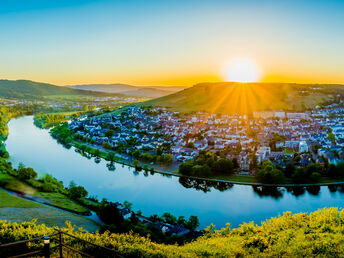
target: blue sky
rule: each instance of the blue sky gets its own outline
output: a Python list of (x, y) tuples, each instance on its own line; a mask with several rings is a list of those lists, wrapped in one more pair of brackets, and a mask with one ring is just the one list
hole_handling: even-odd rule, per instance
[(170, 1), (83, 1), (79, 0), (63, 1), (1, 1), (0, 16), (0, 77), (12, 79), (29, 79), (60, 84), (97, 83), (120, 82), (147, 85), (153, 84), (170, 85), (189, 85), (202, 81), (223, 81), (223, 68), (228, 61), (237, 57), (249, 58), (259, 65), (264, 74), (263, 81), (279, 81), (344, 83), (344, 5), (343, 1)]

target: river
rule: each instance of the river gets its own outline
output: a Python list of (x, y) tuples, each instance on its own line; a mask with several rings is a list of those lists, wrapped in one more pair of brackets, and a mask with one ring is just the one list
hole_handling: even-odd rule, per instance
[(34, 126), (32, 115), (13, 119), (9, 123), (9, 136), (6, 142), (6, 147), (10, 155), (11, 162), (16, 166), (20, 163), (33, 168), (41, 175), (48, 173), (60, 180), (67, 186), (72, 181), (85, 187), (91, 196), (96, 196), (100, 199), (105, 198), (111, 201), (128, 201), (133, 203), (133, 209), (142, 211), (144, 215), (156, 214), (161, 215), (166, 211), (176, 216), (186, 216), (195, 215), (199, 217), (201, 229), (213, 223), (218, 228), (223, 227), (228, 222), (234, 227), (244, 222), (254, 221), (257, 225), (265, 220), (288, 211), (295, 213), (300, 212), (310, 212), (325, 207), (343, 207), (344, 186), (329, 186), (302, 188), (255, 188), (243, 185), (220, 185), (215, 188), (202, 182), (189, 181), (174, 177), (169, 177), (156, 173), (152, 175), (142, 172), (135, 172), (133, 168), (119, 164), (115, 164), (115, 171), (110, 171), (107, 166), (108, 162), (103, 160), (96, 164), (94, 158), (89, 159), (82, 156), (73, 148), (67, 149), (55, 141), (49, 134), (48, 130), (38, 128)]

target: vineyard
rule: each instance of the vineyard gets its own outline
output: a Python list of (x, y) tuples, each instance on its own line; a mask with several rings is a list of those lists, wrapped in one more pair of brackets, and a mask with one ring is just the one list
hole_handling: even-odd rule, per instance
[[(311, 256), (330, 257), (344, 256), (344, 212), (335, 208), (327, 208), (309, 214), (303, 213), (291, 215), (290, 211), (277, 218), (272, 218), (258, 226), (252, 223), (244, 224), (237, 228), (231, 229), (229, 226), (220, 230), (214, 230), (212, 226), (206, 229), (203, 236), (192, 242), (184, 245), (170, 245), (153, 243), (150, 239), (130, 233), (122, 234), (112, 234), (108, 232), (100, 233), (89, 233), (82, 229), (75, 230), (70, 223), (61, 230), (78, 238), (100, 246), (112, 249), (118, 254), (125, 257), (201, 257), (216, 256), (225, 257), (229, 256), (238, 257), (276, 256), (281, 257), (307, 257)], [(40, 237), (56, 233), (57, 228), (53, 228), (42, 225), (37, 225), (34, 221), (20, 224), (0, 221), (0, 240), (1, 244)], [(66, 239), (64, 243), (87, 254), (95, 254), (97, 246), (85, 245), (71, 239)], [(31, 244), (26, 247), (26, 251), (35, 250), (42, 245)], [(6, 256), (6, 249), (0, 245), (0, 256)]]

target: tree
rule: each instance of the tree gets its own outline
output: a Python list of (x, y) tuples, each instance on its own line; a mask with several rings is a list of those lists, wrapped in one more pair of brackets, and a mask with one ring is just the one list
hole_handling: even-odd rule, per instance
[(85, 198), (88, 194), (88, 193), (84, 187), (80, 186), (73, 186), (69, 188), (69, 195), (71, 199), (77, 200), (81, 198)]
[(191, 162), (184, 162), (179, 165), (179, 173), (183, 175), (192, 175), (193, 173), (193, 166)]
[(335, 135), (331, 132), (328, 134), (328, 139), (332, 141), (332, 143), (335, 143), (336, 141)]
[(109, 138), (111, 138), (113, 136), (114, 132), (114, 130), (110, 129), (109, 130), (105, 132), (105, 136)]
[(98, 209), (97, 214), (101, 220), (105, 223), (110, 225), (112, 224), (117, 226), (123, 223), (124, 219), (117, 207), (114, 203), (110, 203), (102, 202)]
[(94, 152), (94, 156), (99, 157), (100, 155), (100, 150), (98, 149), (97, 148)]
[(235, 169), (239, 168), (239, 164), (237, 158), (233, 158), (233, 161), (232, 159), (234, 169)]
[(306, 180), (306, 176), (305, 169), (303, 168), (297, 168), (293, 174), (292, 177), (292, 181), (296, 183), (304, 183)]
[(28, 180), (33, 179), (37, 177), (37, 173), (33, 168), (29, 168), (21, 167), (18, 171), (18, 178), (22, 180)]
[(234, 173), (234, 167), (232, 161), (227, 159), (222, 158), (216, 161), (215, 161), (213, 169), (215, 173), (219, 174), (223, 174), (230, 175)]
[(286, 165), (286, 167), (284, 171), (284, 175), (289, 178), (291, 178), (295, 170), (295, 166), (293, 164), (289, 163)]
[(132, 203), (128, 202), (129, 201), (124, 201), (123, 204), (124, 207), (130, 210), (132, 209)]
[(255, 175), (256, 177), (260, 182), (267, 183), (271, 184), (278, 183), (282, 182), (284, 180), (284, 176), (282, 171), (278, 170), (271, 162), (264, 162), (263, 167), (263, 168), (258, 170)]
[(177, 224), (177, 218), (171, 214), (167, 212), (165, 212), (162, 216), (162, 217), (166, 223), (172, 224), (173, 225)]
[(197, 176), (202, 176), (206, 177), (211, 175), (211, 168), (207, 165), (196, 165), (192, 167), (193, 174)]
[(197, 216), (190, 216), (189, 220), (186, 224), (185, 226), (190, 229), (193, 230), (194, 230), (200, 225), (199, 220)]
[(113, 152), (109, 152), (107, 155), (107, 159), (112, 162), (113, 160), (114, 162), (115, 154)]
[(161, 156), (163, 152), (162, 148), (160, 147), (158, 147), (156, 151), (156, 155)]

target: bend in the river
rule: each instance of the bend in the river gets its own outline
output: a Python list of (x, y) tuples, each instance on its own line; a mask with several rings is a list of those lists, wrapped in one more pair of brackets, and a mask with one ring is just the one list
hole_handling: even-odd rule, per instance
[(143, 172), (135, 172), (133, 168), (116, 163), (114, 172), (109, 170), (108, 162), (102, 160), (97, 164), (94, 159), (88, 159), (75, 152), (75, 148), (66, 149), (51, 137), (48, 130), (40, 129), (34, 126), (32, 115), (11, 120), (9, 124), (9, 135), (6, 143), (6, 147), (10, 155), (10, 159), (16, 166), (21, 162), (27, 166), (32, 167), (41, 174), (48, 173), (62, 181), (67, 185), (72, 181), (83, 186), (88, 190), (89, 194), (113, 201), (128, 201), (132, 203), (134, 210), (141, 210), (146, 215), (157, 214), (162, 215), (165, 211), (177, 216), (186, 216), (195, 215), (199, 217), (201, 223), (201, 227), (205, 227), (212, 223), (219, 227), (223, 227), (228, 222), (235, 226), (245, 222), (253, 221), (258, 224), (262, 221), (281, 214), (286, 211), (299, 212), (310, 212), (325, 207), (343, 207), (344, 187), (340, 185), (299, 187), (265, 187), (241, 185), (221, 184), (162, 175), (157, 173), (153, 175)]

